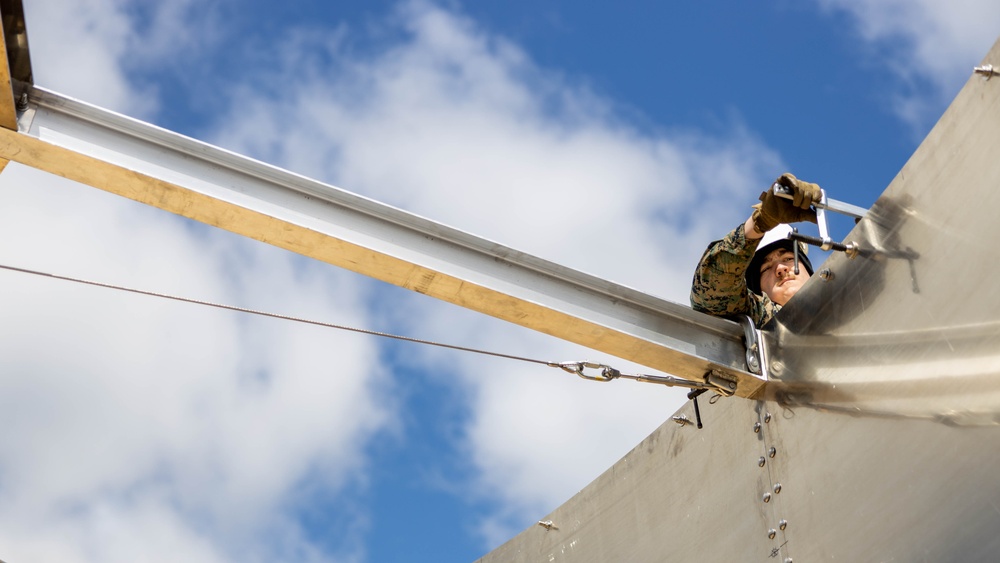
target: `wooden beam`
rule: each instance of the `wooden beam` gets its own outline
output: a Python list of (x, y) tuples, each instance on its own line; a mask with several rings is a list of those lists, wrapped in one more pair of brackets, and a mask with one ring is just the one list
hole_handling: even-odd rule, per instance
[(735, 323), (703, 315), (682, 306), (566, 268), (339, 189), (36, 87), (22, 116), (21, 133), (0, 128), (0, 156), (36, 168), (371, 277), (690, 380), (701, 380), (712, 370), (736, 382), (738, 395), (752, 396), (759, 392), (764, 381), (746, 371), (741, 329)]

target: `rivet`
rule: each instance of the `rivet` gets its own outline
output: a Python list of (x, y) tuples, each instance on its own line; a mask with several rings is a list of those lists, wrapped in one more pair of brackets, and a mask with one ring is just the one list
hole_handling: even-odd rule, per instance
[(771, 419), (771, 412), (770, 414), (769, 412), (765, 414), (764, 421), (765, 423), (769, 423)]
[(779, 521), (779, 527), (781, 530), (785, 530), (787, 526), (787, 521), (783, 519)]
[(758, 461), (759, 468), (760, 467), (764, 467), (766, 461), (765, 457), (761, 456)]
[(770, 529), (768, 532), (768, 537), (769, 539), (773, 539), (776, 537), (777, 531), (774, 529)]
[(792, 558), (789, 557), (784, 559), (783, 563), (793, 563), (793, 562)]
[(769, 493), (764, 493), (762, 500), (764, 503), (768, 503), (771, 499), (771, 494)]
[(768, 455), (770, 458), (774, 458), (776, 455), (776, 448), (774, 447), (770, 447), (768, 451)]
[(755, 422), (753, 426), (753, 432), (755, 433), (759, 433), (761, 429), (761, 425), (759, 422)]
[(780, 483), (776, 483), (778, 484), (775, 484), (773, 489), (775, 494), (777, 494), (781, 492), (782, 487)]

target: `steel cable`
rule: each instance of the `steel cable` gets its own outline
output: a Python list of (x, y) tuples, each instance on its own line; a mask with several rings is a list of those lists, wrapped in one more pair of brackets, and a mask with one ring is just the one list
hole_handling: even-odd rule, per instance
[(558, 366), (558, 363), (444, 343), (372, 330), (353, 327), (240, 307), (128, 287), (39, 271), (0, 264), (0, 269), (110, 289), (166, 299), (266, 317), (375, 336), (490, 356), (550, 366)]

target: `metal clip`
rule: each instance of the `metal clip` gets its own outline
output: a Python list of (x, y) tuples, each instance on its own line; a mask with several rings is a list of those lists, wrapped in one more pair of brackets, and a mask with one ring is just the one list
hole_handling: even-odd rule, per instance
[(747, 315), (742, 315), (739, 320), (744, 332), (744, 341), (746, 348), (746, 360), (749, 372), (766, 377), (766, 366), (761, 335), (752, 318)]
[(749, 372), (760, 375), (761, 371), (761, 366), (759, 360), (758, 352), (759, 346), (755, 324), (749, 316), (743, 315), (740, 319), (740, 323), (744, 330), (744, 343), (746, 347), (746, 360)]
[[(606, 365), (587, 361), (579, 361), (577, 362), (565, 362), (554, 364), (549, 364), (560, 368), (567, 372), (572, 373), (580, 377), (591, 381), (606, 382), (611, 381), (620, 376), (620, 372)], [(597, 369), (601, 370), (600, 375), (590, 375), (584, 372), (585, 369)]]

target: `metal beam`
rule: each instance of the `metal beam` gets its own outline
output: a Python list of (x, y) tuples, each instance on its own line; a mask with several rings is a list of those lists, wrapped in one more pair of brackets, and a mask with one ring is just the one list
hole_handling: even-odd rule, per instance
[(0, 128), (0, 157), (33, 167), (442, 300), (687, 379), (702, 380), (712, 369), (737, 382), (737, 395), (754, 396), (764, 382), (746, 371), (741, 329), (736, 324), (697, 313), (685, 307), (523, 253), (342, 190), (127, 117), (38, 88), (31, 89), (26, 110), (20, 116), (20, 133)]

